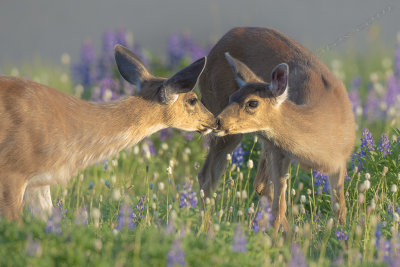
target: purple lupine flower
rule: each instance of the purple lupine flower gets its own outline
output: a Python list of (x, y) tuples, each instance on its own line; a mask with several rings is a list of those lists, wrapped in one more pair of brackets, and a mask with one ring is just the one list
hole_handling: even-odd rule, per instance
[(239, 144), (233, 152), (232, 155), (232, 164), (234, 164), (238, 167), (242, 167), (245, 160), (244, 156), (248, 153), (243, 150), (242, 144)]
[(31, 235), (29, 235), (27, 239), (26, 252), (27, 255), (31, 257), (40, 256), (42, 252), (41, 243), (40, 245), (40, 240), (37, 239), (33, 240)]
[(263, 196), (262, 196), (259, 202), (259, 204), (256, 215), (255, 216), (253, 221), (252, 228), (254, 232), (258, 232), (260, 231), (264, 233), (266, 229), (271, 227), (271, 222), (273, 219), (272, 210), (268, 201), (267, 197)]
[(352, 82), (351, 87), (351, 89), (349, 93), (349, 98), (352, 104), (353, 110), (354, 115), (356, 116), (357, 110), (359, 107), (360, 109), (362, 105), (359, 90), (359, 88), (361, 84), (361, 78), (359, 77), (355, 77)]
[(363, 137), (362, 139), (361, 137), (361, 152), (364, 157), (368, 151), (374, 151), (374, 145), (375, 143), (371, 133), (368, 128), (364, 128), (362, 133)]
[(63, 209), (63, 201), (60, 199), (59, 199), (56, 204), (56, 206), (61, 214), (66, 213), (67, 211), (67, 209)]
[(179, 205), (180, 209), (191, 206), (192, 207), (196, 207), (198, 203), (196, 192), (192, 190), (192, 182), (190, 181), (183, 185), (183, 189), (179, 193), (180, 199), (179, 197), (180, 202)]
[(134, 214), (131, 206), (128, 201), (124, 201), (119, 208), (119, 210), (117, 220), (117, 224), (116, 228), (117, 230), (121, 230), (125, 227), (129, 229), (134, 229), (136, 226), (134, 222), (134, 218), (133, 214)]
[(150, 154), (153, 156), (155, 156), (157, 154), (156, 151), (154, 144), (152, 140), (153, 139), (148, 138), (147, 141), (148, 146)]
[(239, 225), (238, 224), (235, 228), (235, 231), (232, 242), (233, 251), (238, 252), (246, 252), (247, 250), (246, 243), (247, 245), (247, 239), (245, 234), (243, 231), (242, 227)]
[(291, 246), (290, 250), (291, 254), (291, 259), (287, 266), (290, 267), (306, 267), (309, 265), (307, 265), (305, 257), (298, 243), (292, 243)]
[(387, 154), (391, 154), (391, 148), (390, 143), (388, 137), (386, 133), (385, 133), (381, 135), (380, 141), (377, 150), (383, 152), (383, 157), (387, 156), (385, 155)]
[(397, 99), (400, 94), (400, 78), (394, 75), (390, 77), (387, 82), (387, 89), (385, 97), (386, 104), (388, 109), (392, 107), (396, 107)]
[(179, 237), (172, 242), (170, 251), (168, 252), (167, 259), (167, 265), (168, 267), (179, 266), (186, 266), (185, 258), (185, 254), (183, 249), (181, 240)]
[(194, 132), (190, 132), (182, 131), (181, 134), (184, 138), (184, 139), (188, 141), (192, 141), (194, 137)]
[(144, 208), (145, 196), (141, 196), (138, 202), (138, 203), (135, 208), (136, 208), (136, 212), (137, 213), (133, 212), (133, 217), (135, 221), (137, 221), (144, 218)]
[(72, 69), (71, 70), (72, 76), (76, 83), (80, 84), (87, 90), (96, 83), (95, 62), (95, 52), (93, 44), (89, 39), (82, 43), (80, 58), (80, 62), (72, 65)]
[(185, 47), (183, 42), (181, 36), (177, 34), (173, 34), (168, 37), (167, 44), (167, 54), (169, 59), (169, 63), (168, 65), (172, 68), (176, 68), (185, 55)]
[(85, 207), (81, 207), (77, 209), (75, 213), (75, 224), (78, 225), (87, 225), (88, 223), (88, 209)]
[[(327, 176), (321, 173), (316, 170), (313, 170), (312, 174), (314, 178), (314, 185), (318, 187), (317, 188), (320, 186), (322, 186), (323, 192), (328, 193), (330, 192), (330, 190), (328, 178)], [(317, 193), (319, 193), (319, 189), (317, 189)]]
[(159, 138), (161, 141), (165, 141), (166, 140), (172, 135), (173, 131), (171, 128), (166, 128), (168, 129), (163, 129), (160, 131)]
[(381, 112), (380, 107), (379, 100), (375, 92), (372, 88), (370, 88), (365, 105), (363, 113), (367, 120), (372, 121), (374, 121), (376, 117), (380, 117), (381, 116)]
[(336, 232), (336, 236), (337, 240), (347, 240), (348, 238), (348, 237), (344, 232), (344, 230), (339, 230)]
[(99, 86), (95, 88), (95, 89), (92, 93), (91, 98), (93, 101), (100, 102), (107, 102), (120, 98), (121, 96), (118, 85), (113, 79), (109, 78), (104, 78), (99, 82)]
[(114, 47), (117, 43), (117, 39), (115, 34), (114, 31), (109, 30), (109, 31), (104, 32), (102, 38), (102, 53), (100, 59), (99, 59), (97, 75), (99, 80), (106, 78), (110, 78), (114, 75), (113, 70), (115, 64), (114, 61)]
[(391, 262), (390, 261), (391, 255), (391, 246), (390, 241), (385, 238), (381, 238), (380, 240), (377, 240), (377, 244), (378, 256), (379, 254), (383, 256), (383, 261), (387, 263)]
[(47, 221), (46, 226), (44, 230), (45, 233), (52, 233), (57, 235), (61, 235), (62, 231), (60, 224), (60, 221), (61, 223), (63, 212), (56, 208), (54, 208), (52, 214)]

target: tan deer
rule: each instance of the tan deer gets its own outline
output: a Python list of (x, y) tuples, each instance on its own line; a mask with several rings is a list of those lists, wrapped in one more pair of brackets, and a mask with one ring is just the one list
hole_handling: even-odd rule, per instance
[(217, 117), (219, 127), (216, 132), (217, 137), (211, 140), (210, 150), (199, 176), (200, 185), (207, 195), (214, 188), (226, 165), (226, 154), (231, 153), (241, 140), (243, 133), (256, 133), (262, 141), (262, 152), (254, 184), (257, 192), (266, 195), (272, 205), (274, 220), (273, 226), (277, 230), (281, 224), (285, 230), (289, 230), (289, 225), (285, 216), (286, 208), (285, 192), (289, 164), (291, 160), (296, 160), (303, 167), (315, 169), (328, 175), (331, 191), (333, 209), (341, 222), (346, 221), (346, 209), (344, 197), (344, 182), (346, 163), (353, 149), (355, 134), (355, 124), (350, 102), (344, 85), (321, 61), (305, 48), (295, 41), (273, 29), (253, 27), (249, 28), (234, 28), (222, 37), (209, 54), (207, 65), (199, 81), (204, 105)]
[(50, 185), (67, 183), (70, 177), (87, 166), (106, 159), (124, 149), (134, 145), (147, 136), (164, 128), (171, 127), (188, 131), (198, 131), (204, 133), (215, 127), (215, 118), (199, 101), (193, 89), (206, 64), (206, 58), (200, 59), (177, 73), (168, 79), (152, 76), (136, 55), (118, 44), (115, 48), (115, 56), (118, 68), (122, 76), (129, 82), (137, 86), (141, 90), (136, 95), (105, 104), (87, 102), (49, 87), (20, 78), (0, 76), (0, 213), (9, 219), (19, 218), (23, 203), (37, 215), (42, 216), (50, 213), (53, 207), (50, 194)]

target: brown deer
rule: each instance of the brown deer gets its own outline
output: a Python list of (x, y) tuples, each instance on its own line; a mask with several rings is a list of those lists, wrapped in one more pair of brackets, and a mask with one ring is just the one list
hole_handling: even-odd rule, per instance
[(257, 193), (267, 195), (272, 207), (274, 218), (273, 228), (278, 229), (281, 223), (285, 230), (289, 230), (289, 225), (285, 216), (286, 208), (285, 192), (289, 164), (291, 160), (296, 160), (303, 167), (315, 169), (328, 175), (333, 209), (341, 222), (346, 221), (346, 209), (344, 197), (344, 180), (347, 161), (353, 149), (355, 134), (355, 124), (350, 102), (344, 85), (318, 58), (298, 43), (274, 29), (253, 27), (249, 28), (235, 28), (226, 33), (209, 53), (207, 65), (199, 81), (203, 103), (217, 118), (219, 126), (214, 137), (211, 141), (210, 150), (199, 176), (200, 185), (207, 195), (214, 188), (226, 165), (226, 154), (231, 153), (241, 140), (244, 133), (256, 133), (262, 141), (262, 152), (254, 184)]
[(104, 160), (124, 149), (132, 146), (147, 136), (164, 128), (171, 127), (188, 131), (198, 131), (204, 133), (215, 127), (215, 118), (199, 101), (193, 89), (206, 64), (206, 58), (202, 58), (183, 69), (168, 79), (152, 76), (137, 56), (122, 46), (115, 46), (115, 57), (119, 71), (126, 80), (140, 88), (139, 93), (113, 102), (102, 104), (87, 102), (44, 85), (20, 78), (0, 76), (0, 213), (9, 219), (19, 218), (23, 202), (33, 212), (40, 216), (49, 214), (53, 207), (50, 194), (50, 185), (67, 183), (70, 177), (91, 164)]

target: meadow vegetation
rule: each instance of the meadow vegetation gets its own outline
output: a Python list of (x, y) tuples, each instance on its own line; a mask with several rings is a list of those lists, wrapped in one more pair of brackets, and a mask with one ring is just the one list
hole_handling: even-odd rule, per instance
[[(291, 234), (275, 233), (270, 224), (272, 219), (270, 206), (266, 198), (257, 196), (253, 187), (260, 148), (256, 137), (248, 135), (231, 155), (227, 155), (229, 163), (216, 191), (210, 198), (205, 198), (198, 185), (197, 175), (207, 152), (207, 139), (195, 133), (186, 133), (171, 129), (163, 130), (113, 158), (82, 171), (65, 186), (52, 186), (52, 197), (55, 206), (54, 213), (46, 220), (35, 219), (25, 210), (21, 224), (0, 219), (0, 266), (219, 266), (397, 266), (400, 262), (399, 208), (400, 162), (400, 134), (399, 128), (400, 100), (400, 38), (390, 52), (378, 53), (380, 58), (374, 56), (373, 50), (360, 56), (346, 57), (336, 54), (325, 55), (324, 62), (347, 85), (357, 123), (357, 138), (355, 151), (348, 164), (345, 188), (347, 211), (347, 224), (339, 224), (330, 205), (329, 185), (326, 176), (316, 170), (301, 170), (295, 161), (291, 163), (287, 193), (288, 209), (287, 216), (292, 228)], [(167, 41), (167, 58), (165, 62), (133, 42), (130, 34), (122, 29), (104, 33), (101, 52), (96, 52), (89, 40), (83, 43), (79, 60), (63, 54), (59, 66), (5, 68), (2, 73), (29, 78), (91, 101), (106, 102), (134, 93), (136, 89), (122, 80), (117, 71), (113, 56), (113, 46), (117, 43), (123, 44), (136, 52), (155, 74), (165, 76), (207, 53), (211, 46), (200, 46), (188, 35), (173, 35)]]

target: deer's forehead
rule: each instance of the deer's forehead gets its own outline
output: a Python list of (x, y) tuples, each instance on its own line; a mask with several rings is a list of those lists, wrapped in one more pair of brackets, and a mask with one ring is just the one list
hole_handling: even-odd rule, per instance
[(238, 102), (238, 103), (243, 101), (247, 98), (252, 96), (263, 97), (268, 97), (269, 90), (268, 87), (269, 85), (265, 83), (249, 83), (242, 87), (230, 96), (230, 102)]

